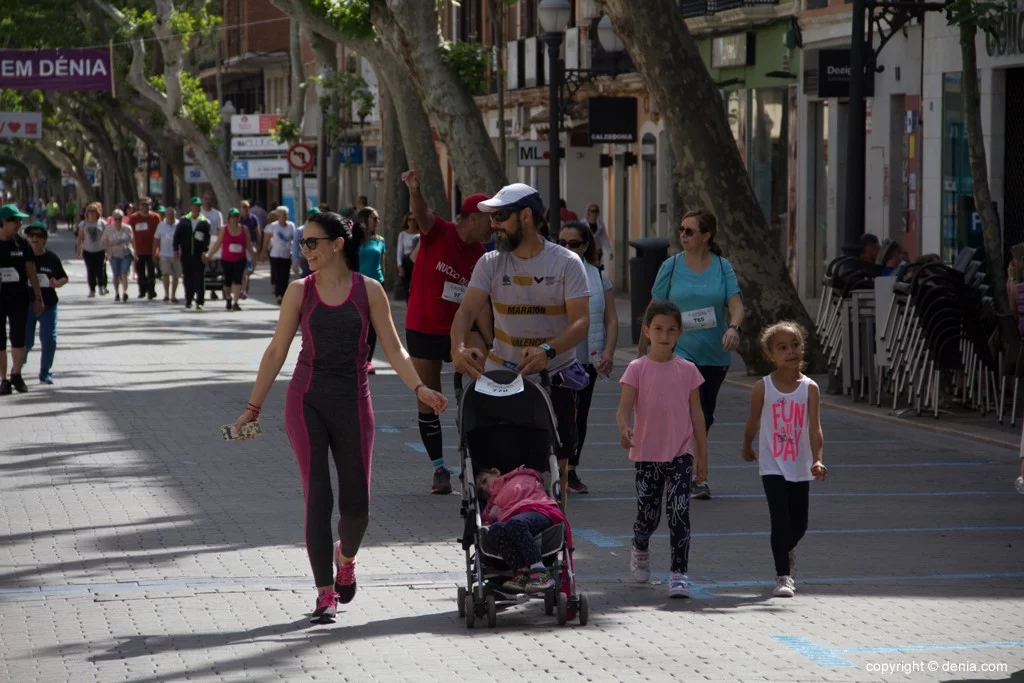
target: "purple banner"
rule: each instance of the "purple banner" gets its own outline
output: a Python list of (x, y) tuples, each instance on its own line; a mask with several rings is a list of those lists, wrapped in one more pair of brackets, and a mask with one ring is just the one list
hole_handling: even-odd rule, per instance
[(88, 90), (109, 91), (113, 90), (113, 75), (110, 51), (105, 49), (63, 49), (59, 50), (0, 50), (0, 89), (30, 90), (35, 89), (46, 91)]

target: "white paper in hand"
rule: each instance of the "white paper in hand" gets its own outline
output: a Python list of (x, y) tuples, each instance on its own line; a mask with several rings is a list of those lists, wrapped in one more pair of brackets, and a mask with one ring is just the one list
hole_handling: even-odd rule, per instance
[(475, 390), (479, 393), (486, 395), (498, 397), (504, 397), (522, 393), (525, 389), (523, 376), (517, 374), (514, 380), (508, 384), (500, 384), (484, 376), (479, 377), (475, 382)]

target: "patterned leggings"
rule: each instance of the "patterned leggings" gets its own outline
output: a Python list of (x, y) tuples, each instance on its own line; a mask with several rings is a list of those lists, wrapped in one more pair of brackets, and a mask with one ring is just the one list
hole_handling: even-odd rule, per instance
[(489, 527), (488, 534), (511, 570), (525, 569), (542, 560), (540, 550), (534, 540), (534, 536), (553, 526), (553, 522), (544, 514), (534, 511), (529, 511), (512, 517), (505, 522), (495, 523)]
[(659, 525), (661, 518), (661, 505), (663, 494), (667, 493), (665, 507), (667, 513), (670, 538), (671, 562), (670, 572), (687, 573), (690, 541), (690, 524), (689, 507), (693, 469), (693, 455), (683, 454), (668, 462), (636, 462), (635, 467), (635, 478), (637, 494), (637, 516), (634, 526), (633, 546), (638, 550), (644, 551), (648, 550), (650, 538)]

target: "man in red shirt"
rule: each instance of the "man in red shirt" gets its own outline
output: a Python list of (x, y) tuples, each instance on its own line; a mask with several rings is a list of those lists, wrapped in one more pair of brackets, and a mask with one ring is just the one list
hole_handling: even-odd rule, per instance
[(155, 284), (156, 280), (153, 255), (154, 251), (154, 236), (161, 219), (159, 215), (150, 211), (153, 201), (148, 197), (142, 197), (139, 202), (139, 211), (133, 213), (125, 219), (125, 223), (131, 227), (134, 233), (136, 265), (139, 290), (138, 298), (143, 298), (147, 296), (150, 301), (156, 298)]
[[(401, 176), (409, 190), (411, 211), (420, 228), (419, 250), (410, 289), (406, 319), (406, 346), (422, 381), (436, 391), (441, 391), (441, 370), (444, 362), (451, 362), (450, 328), (477, 261), (484, 253), (483, 244), (488, 240), (491, 230), (489, 217), (478, 210), (478, 204), (490, 196), (475, 193), (464, 200), (457, 224), (446, 221), (429, 209), (421, 193), (418, 170), (414, 168)], [(418, 402), (420, 432), (423, 443), (434, 470), (432, 494), (451, 494), (450, 472), (444, 467), (442, 430), (439, 418), (429, 406)], [(480, 334), (490, 335), (490, 325), (487, 316), (471, 336), (481, 345), (487, 341)]]

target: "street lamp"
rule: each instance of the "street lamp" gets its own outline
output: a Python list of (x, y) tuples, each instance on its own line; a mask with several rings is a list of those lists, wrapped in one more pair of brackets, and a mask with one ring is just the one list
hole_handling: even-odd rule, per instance
[(562, 76), (560, 69), (560, 51), (563, 35), (571, 18), (571, 6), (569, 0), (542, 0), (538, 7), (538, 14), (541, 26), (544, 31), (543, 40), (547, 46), (550, 66), (549, 91), (549, 212), (549, 225), (552, 235), (557, 236), (560, 230), (560, 155), (559, 132), (560, 111), (559, 102), (559, 87)]

